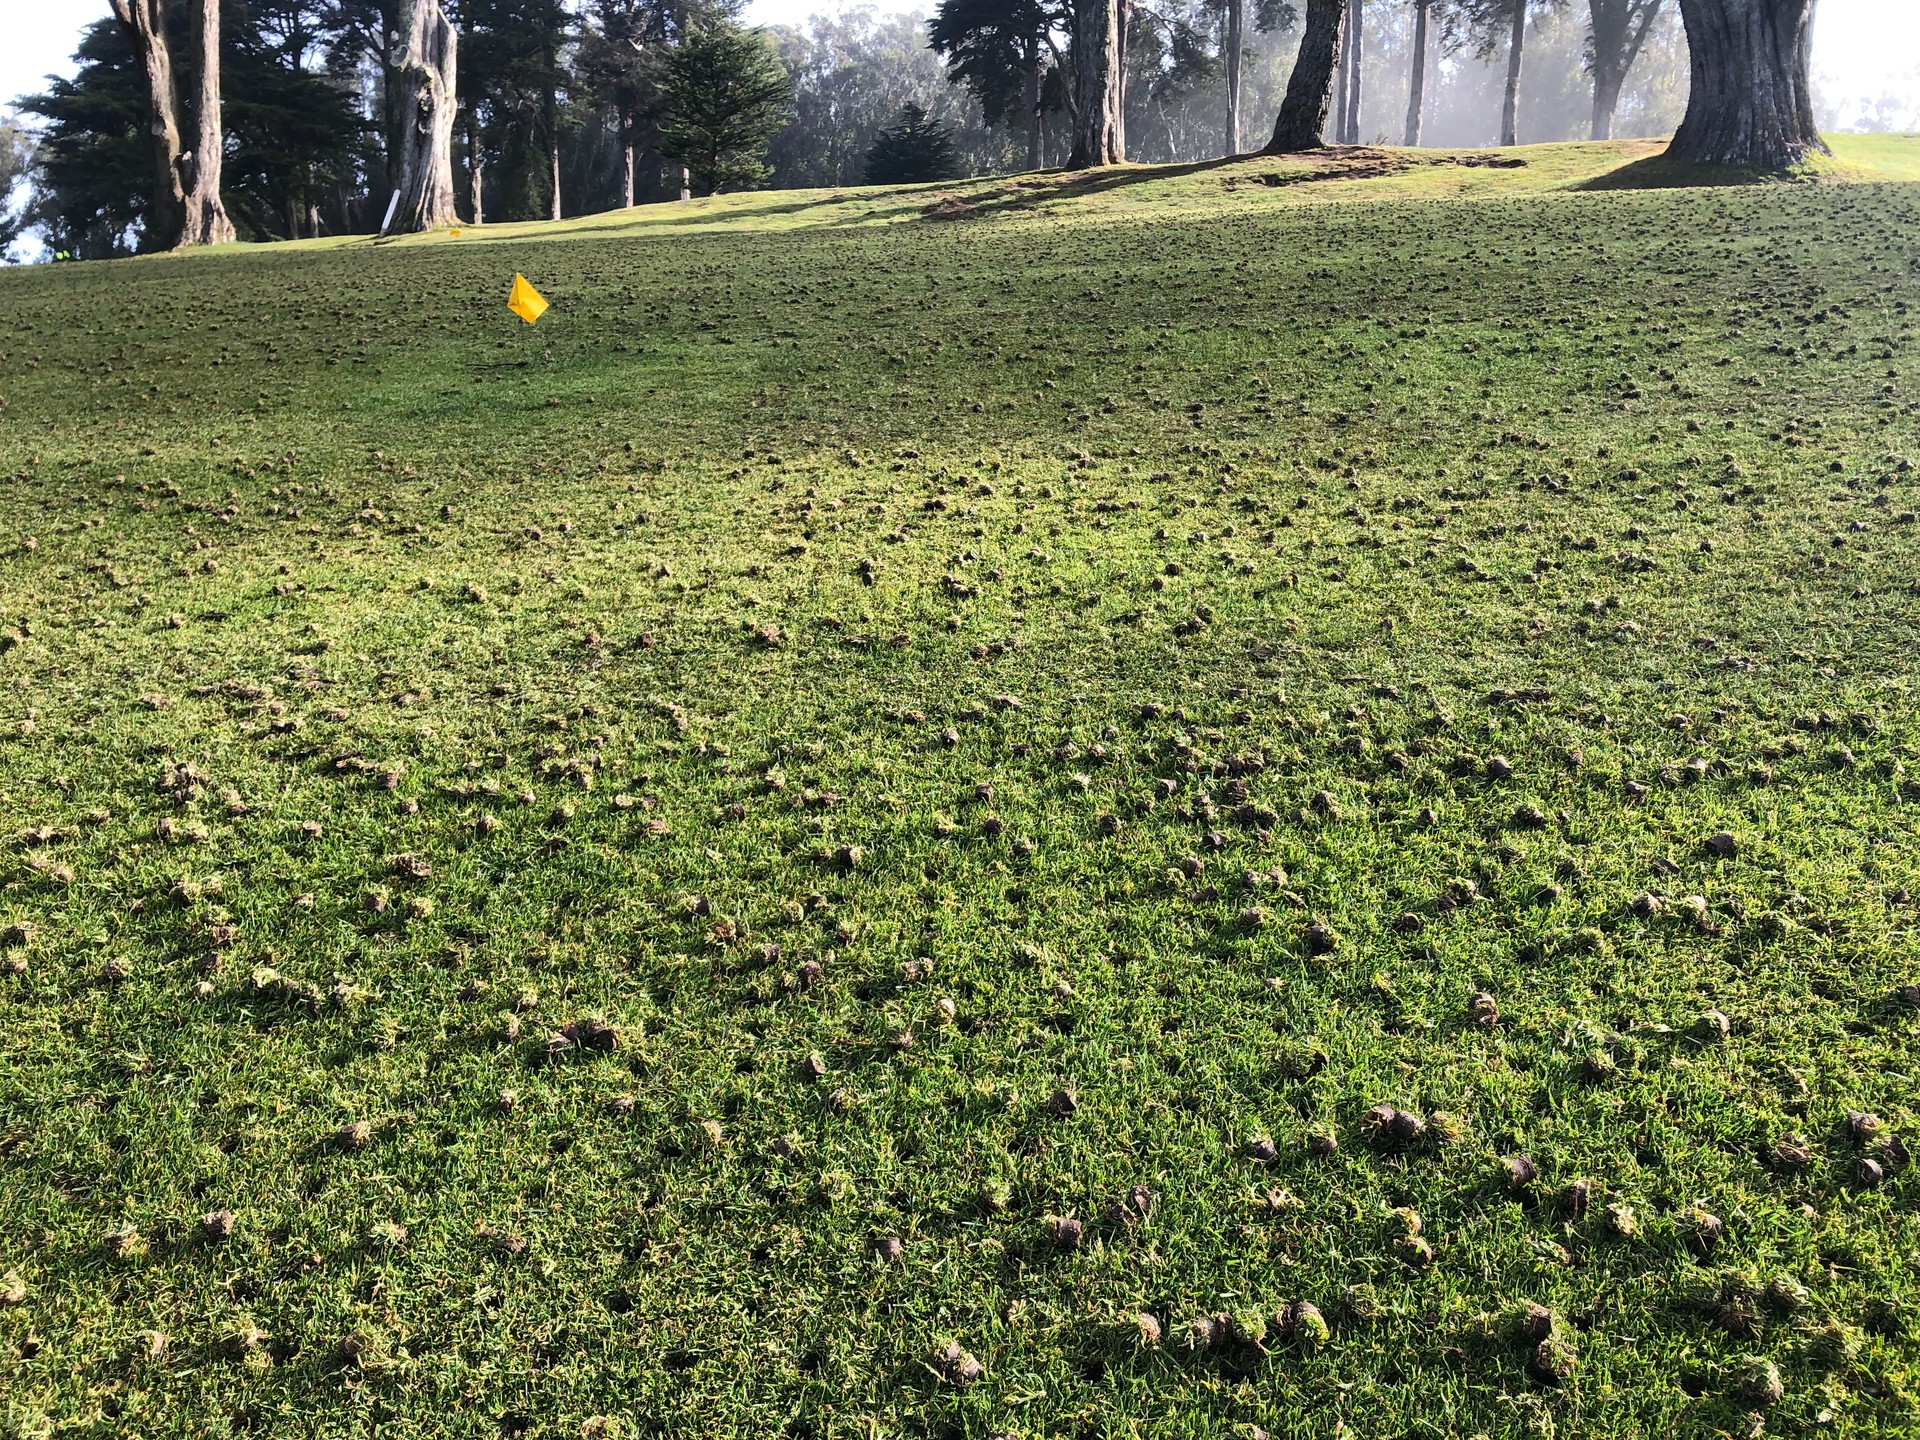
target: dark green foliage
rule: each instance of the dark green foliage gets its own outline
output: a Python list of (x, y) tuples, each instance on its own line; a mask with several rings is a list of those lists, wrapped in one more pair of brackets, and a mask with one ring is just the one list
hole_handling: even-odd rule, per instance
[(461, 0), (456, 83), (466, 104), (477, 109), (488, 159), (487, 211), (490, 218), (518, 220), (547, 218), (553, 211), (553, 150), (560, 142), (562, 94), (569, 80), (561, 58), (570, 23), (561, 0)]
[(659, 141), (660, 153), (689, 167), (695, 187), (707, 193), (755, 187), (767, 174), (762, 160), (768, 141), (791, 116), (791, 85), (761, 32), (721, 23), (692, 33), (672, 52), (661, 71), (660, 86), (664, 112)]
[(1022, 129), (1030, 122), (1025, 103), (1033, 70), (1038, 66), (1042, 75), (1044, 108), (1057, 111), (1065, 107), (1065, 85), (1055, 65), (1049, 37), (1059, 46), (1071, 29), (1071, 6), (1039, 0), (942, 0), (928, 24), (929, 47), (945, 57), (949, 79), (965, 86), (980, 104), (988, 123)]
[[(355, 183), (349, 158), (360, 127), (341, 89), (303, 67), (300, 36), (287, 37), (259, 24), (244, 6), (230, 3), (223, 11), (222, 90), (227, 152), (223, 173), (224, 199), (244, 238), (281, 238), (312, 234), (318, 217), (327, 229), (344, 229), (349, 221), (338, 203), (342, 190)], [(27, 99), (22, 108), (46, 120), (31, 218), (53, 248), (94, 259), (143, 249), (153, 162), (145, 136), (144, 77), (118, 22), (106, 18), (85, 30), (77, 55), (81, 65), (72, 79), (55, 78), (47, 94)], [(173, 47), (181, 90), (190, 90), (184, 7), (174, 7), (169, 17), (180, 33)]]
[(921, 107), (911, 104), (904, 106), (897, 123), (881, 131), (866, 157), (865, 182), (878, 185), (937, 181), (956, 177), (960, 173), (951, 129), (929, 119)]

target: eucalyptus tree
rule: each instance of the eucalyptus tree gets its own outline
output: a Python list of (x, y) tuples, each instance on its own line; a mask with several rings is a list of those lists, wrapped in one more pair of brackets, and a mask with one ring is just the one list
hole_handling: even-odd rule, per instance
[(1690, 51), (1691, 89), (1687, 112), (1666, 154), (1684, 162), (1777, 171), (1791, 167), (1813, 153), (1828, 153), (1814, 120), (1809, 70), (1814, 0), (1678, 0)]
[(139, 59), (145, 85), (145, 99), (154, 181), (150, 220), (156, 249), (225, 243), (236, 237), (220, 193), (224, 146), (220, 101), (220, 0), (195, 0), (187, 39), (192, 52), (193, 101), (190, 107), (183, 99), (177, 76), (167, 0), (111, 0), (112, 10)]

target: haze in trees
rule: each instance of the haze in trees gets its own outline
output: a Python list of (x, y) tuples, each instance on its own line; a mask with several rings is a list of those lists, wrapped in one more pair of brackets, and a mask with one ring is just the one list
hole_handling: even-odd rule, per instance
[(1654, 25), (1663, 12), (1665, 0), (1588, 0), (1589, 19), (1586, 58), (1593, 85), (1593, 112), (1590, 139), (1610, 140), (1622, 88)]
[[(951, 83), (944, 60), (928, 43), (927, 23), (911, 14), (878, 15), (858, 8), (838, 15), (813, 15), (803, 27), (771, 29), (768, 38), (794, 86), (793, 118), (768, 146), (769, 184), (778, 188), (854, 185), (864, 181), (866, 156), (880, 132), (896, 122), (904, 106), (913, 105), (947, 129), (954, 139), (957, 164), (963, 174), (1010, 173), (1031, 157), (1028, 118), (1023, 112), (1021, 76), (1016, 75), (1008, 106), (990, 117), (968, 85)], [(1064, 92), (1056, 71), (1049, 70), (1039, 140), (1060, 149), (1064, 140)]]

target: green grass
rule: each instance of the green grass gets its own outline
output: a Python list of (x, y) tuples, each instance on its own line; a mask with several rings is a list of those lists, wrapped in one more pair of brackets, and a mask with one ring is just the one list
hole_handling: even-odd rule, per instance
[[(1369, 179), (1267, 185), (1261, 160), (1020, 198), (1005, 181), (950, 187), (975, 213), (935, 222), (912, 191), (766, 197), (387, 246), (342, 242), (0, 274), (0, 834), (0, 1275), (0, 1414), (21, 1435), (1472, 1436), (1792, 1434), (1904, 1434), (1920, 1387), (1914, 1102), (1918, 776), (1915, 317), (1920, 188), (1890, 183), (1584, 193), (1577, 184), (1636, 152), (1547, 146), (1518, 171), (1433, 166)], [(531, 330), (503, 309), (517, 267), (555, 303)], [(1437, 1120), (1407, 1143), (1370, 1133), (1378, 1104)], [(1271, 1320), (1296, 1300), (1324, 1314), (1324, 1345)], [(1883, 141), (1843, 159), (1896, 168), (1914, 142)], [(1549, 1309), (1553, 1336), (1534, 1364), (1525, 1304)]]

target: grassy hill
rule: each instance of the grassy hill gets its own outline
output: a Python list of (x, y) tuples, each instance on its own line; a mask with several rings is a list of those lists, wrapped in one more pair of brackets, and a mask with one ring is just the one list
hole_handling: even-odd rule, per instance
[[(1917, 746), (1920, 140), (1855, 141), (1813, 184), (1629, 189), (1630, 144), (1437, 157), (1395, 151), (827, 195), (758, 195), (378, 245), (344, 240), (0, 275), (0, 1242), (0, 1415), (18, 1435), (1380, 1436), (1898, 1433), (1916, 1412)], [(503, 309), (516, 268), (554, 302), (531, 329)]]

